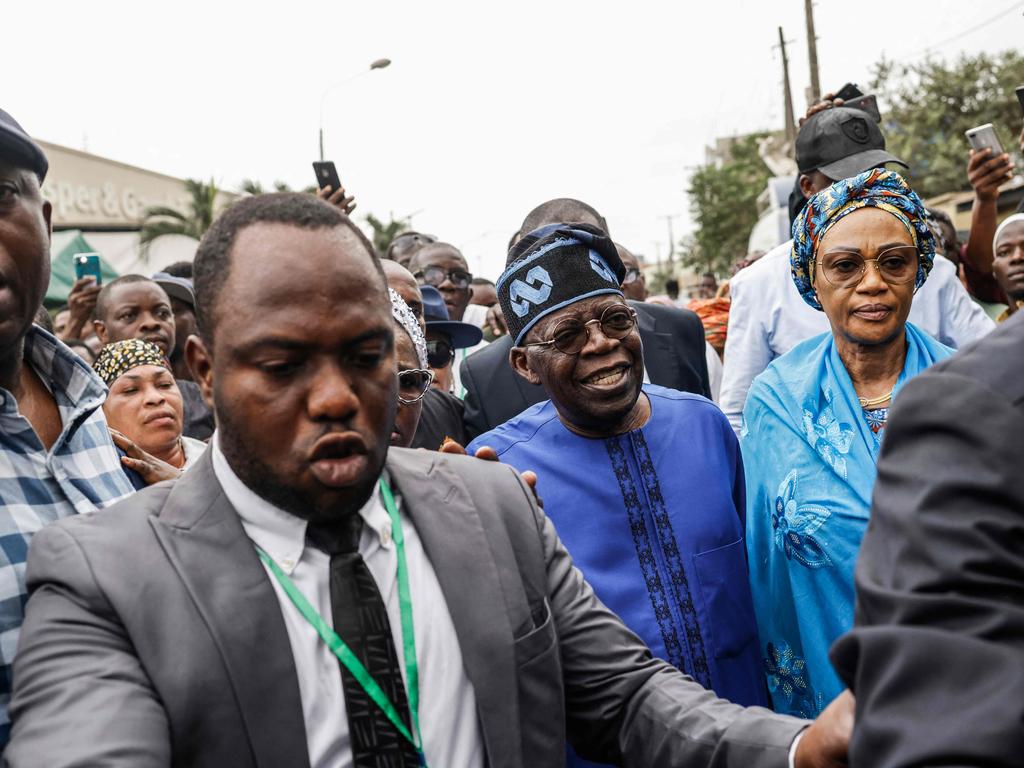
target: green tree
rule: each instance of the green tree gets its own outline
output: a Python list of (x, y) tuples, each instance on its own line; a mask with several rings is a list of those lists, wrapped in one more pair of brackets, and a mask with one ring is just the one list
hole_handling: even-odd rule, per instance
[(187, 213), (168, 206), (154, 206), (146, 209), (140, 232), (140, 244), (144, 252), (159, 237), (172, 234), (185, 235), (199, 240), (211, 225), (217, 213), (216, 201), (219, 191), (213, 180), (208, 183), (191, 179), (187, 179), (185, 186), (190, 198)]
[(962, 55), (952, 63), (928, 58), (922, 62), (905, 64), (884, 60), (874, 67), (871, 89), (879, 98), (888, 150), (911, 165), (907, 179), (923, 198), (946, 192), (971, 189), (965, 174), (969, 147), (964, 137), (964, 131), (985, 123), (992, 123), (1005, 149), (1013, 152), (1021, 124), (1020, 108), (1013, 90), (1024, 81), (1024, 55), (1015, 50), (994, 54)]
[(366, 220), (372, 230), (372, 241), (377, 251), (381, 256), (385, 255), (392, 240), (408, 228), (409, 218), (405, 217), (396, 219), (392, 213), (386, 223), (372, 214), (366, 214)]
[(720, 165), (710, 164), (699, 167), (691, 177), (688, 189), (690, 208), (696, 224), (696, 231), (681, 242), (680, 262), (683, 266), (700, 271), (710, 271), (720, 275), (729, 274), (734, 263), (746, 256), (749, 234), (758, 220), (757, 199), (771, 174), (758, 153), (758, 143), (766, 134), (749, 135), (738, 139), (731, 146), (729, 155)]
[[(264, 194), (268, 191), (261, 182), (253, 179), (244, 179), (239, 187), (239, 192), (243, 194), (254, 195)], [(289, 192), (296, 191), (285, 182), (280, 180), (273, 181), (273, 192)], [(298, 191), (310, 193), (316, 193), (318, 187), (310, 185)]]

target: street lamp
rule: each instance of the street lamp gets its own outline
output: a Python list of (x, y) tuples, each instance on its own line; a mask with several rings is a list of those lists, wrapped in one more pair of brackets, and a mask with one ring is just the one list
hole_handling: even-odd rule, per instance
[(323, 92), (320, 103), (319, 124), (319, 157), (321, 162), (324, 160), (323, 114), (326, 97), (339, 87), (347, 83), (372, 71), (386, 68), (391, 64), (391, 60), (387, 58), (380, 58), (372, 62), (368, 69), (358, 72), (345, 79), (330, 86)]

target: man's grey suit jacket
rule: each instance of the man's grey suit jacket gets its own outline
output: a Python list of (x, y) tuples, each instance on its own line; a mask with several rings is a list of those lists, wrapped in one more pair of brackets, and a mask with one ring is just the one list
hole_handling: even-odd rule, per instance
[[(215, 477), (209, 454), (177, 482), (154, 486), (105, 511), (63, 520), (35, 535), (28, 561), (29, 603), (14, 668), (13, 734), (4, 758), (9, 766), (97, 766), (229, 768), (309, 766), (298, 682), (278, 599), (249, 539)], [(475, 689), (488, 762), (492, 768), (563, 766), (566, 737), (587, 758), (633, 766), (785, 768), (790, 742), (805, 723), (724, 702), (658, 659), (595, 597), (518, 475), (507, 466), (431, 452), (392, 449), (386, 464), (435, 569), (455, 626), (467, 674)]]

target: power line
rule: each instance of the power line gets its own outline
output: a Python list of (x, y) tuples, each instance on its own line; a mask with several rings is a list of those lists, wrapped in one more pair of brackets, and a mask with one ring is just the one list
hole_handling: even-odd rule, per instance
[(1012, 12), (1024, 6), (1024, 2), (1016, 2), (1011, 6), (988, 19), (979, 23), (972, 27), (948, 38), (923, 48), (913, 55), (917, 55), (922, 53), (926, 53), (973, 33), (997, 21)]

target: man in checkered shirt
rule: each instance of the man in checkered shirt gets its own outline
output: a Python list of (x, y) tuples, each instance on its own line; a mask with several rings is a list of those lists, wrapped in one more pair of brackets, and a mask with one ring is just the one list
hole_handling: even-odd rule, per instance
[(11, 668), (26, 603), (25, 562), (31, 536), (44, 526), (68, 515), (92, 512), (130, 494), (132, 489), (110, 437), (101, 407), (107, 388), (85, 363), (52, 335), (31, 324), (48, 286), (50, 273), (49, 252), (51, 205), (41, 197), (40, 187), (49, 165), (42, 151), (7, 113), (0, 109), (0, 752), (8, 741), (10, 727), (8, 711), (11, 689)]

